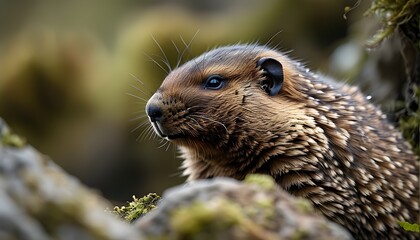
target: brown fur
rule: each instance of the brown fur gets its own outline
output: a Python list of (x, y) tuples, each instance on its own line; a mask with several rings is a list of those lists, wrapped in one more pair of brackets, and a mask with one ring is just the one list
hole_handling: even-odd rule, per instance
[[(417, 222), (419, 214), (419, 165), (409, 146), (398, 131), (388, 122), (384, 114), (364, 97), (357, 88), (333, 82), (326, 77), (313, 74), (298, 63), (291, 60), (279, 52), (263, 47), (252, 45), (241, 45), (221, 48), (208, 52), (171, 72), (148, 103), (157, 105), (164, 111), (160, 127), (168, 136), (168, 140), (179, 146), (185, 160), (183, 164), (188, 180), (225, 176), (240, 179), (251, 173), (261, 173), (271, 175), (281, 187), (294, 195), (309, 199), (319, 211), (332, 220), (346, 227), (359, 239), (415, 239), (416, 235), (405, 231), (397, 225), (397, 221)], [(262, 57), (273, 57), (283, 65), (284, 75), (283, 88), (277, 96), (270, 96), (258, 85), (265, 77), (255, 63)], [(210, 74), (218, 74), (228, 79), (225, 86), (218, 90), (205, 90), (202, 84)]]

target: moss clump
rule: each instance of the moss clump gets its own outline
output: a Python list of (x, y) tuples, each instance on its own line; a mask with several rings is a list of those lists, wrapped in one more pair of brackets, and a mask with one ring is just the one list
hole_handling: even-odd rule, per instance
[(251, 175), (247, 175), (244, 181), (245, 183), (250, 184), (254, 184), (258, 185), (264, 189), (265, 190), (273, 190), (276, 188), (276, 184), (273, 179), (269, 176), (268, 175), (256, 174), (249, 174)]
[(141, 198), (137, 198), (133, 195), (133, 200), (132, 202), (128, 202), (128, 206), (124, 206), (120, 207), (116, 206), (114, 208), (114, 212), (118, 214), (120, 217), (129, 222), (131, 222), (136, 219), (154, 209), (160, 199), (160, 195), (159, 197), (156, 193), (151, 193), (146, 196)]
[[(10, 131), (10, 130), (7, 126), (6, 129), (5, 127), (1, 133), (0, 131), (0, 143), (6, 146), (20, 148), (24, 147), (26, 144), (26, 140)], [(0, 123), (1, 125), (1, 121)]]
[[(396, 29), (402, 25), (409, 23), (414, 17), (419, 17), (420, 5), (420, 1), (416, 0), (374, 0), (372, 3), (371, 8), (367, 11), (366, 15), (370, 15), (374, 14), (378, 16), (383, 25), (381, 29), (376, 33), (368, 43), (368, 45), (373, 47), (377, 45), (383, 41), (387, 37), (391, 35)], [(420, 27), (416, 25), (417, 29)]]
[[(178, 234), (177, 239), (225, 239), (234, 238), (240, 236), (249, 236), (253, 239), (276, 239), (275, 235), (267, 231), (258, 224), (255, 223), (245, 212), (240, 205), (225, 198), (217, 198), (208, 203), (196, 202), (189, 206), (178, 209), (174, 211), (170, 220), (171, 228)], [(230, 231), (233, 227), (235, 231)], [(239, 236), (231, 235), (233, 233)]]
[(420, 230), (420, 225), (418, 224), (413, 224), (406, 222), (398, 222), (399, 225), (405, 229), (403, 230), (414, 232), (418, 232), (419, 234)]
[(238, 224), (241, 218), (245, 218), (238, 207), (226, 201), (217, 201), (212, 203), (212, 205), (218, 205), (224, 210), (222, 211), (217, 208), (209, 206), (201, 202), (195, 202), (190, 206), (183, 208), (174, 211), (173, 216), (170, 221), (170, 225), (178, 233), (181, 238), (189, 238), (199, 235), (204, 238), (216, 238), (218, 233), (223, 230)]

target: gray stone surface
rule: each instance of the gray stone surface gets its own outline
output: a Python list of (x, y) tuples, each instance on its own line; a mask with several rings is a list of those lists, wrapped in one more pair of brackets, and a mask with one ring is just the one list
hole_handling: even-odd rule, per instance
[(128, 224), (119, 219), (111, 213), (104, 210), (113, 208), (104, 199), (80, 184), (78, 180), (68, 175), (45, 156), (36, 151), (17, 136), (11, 133), (4, 122), (0, 118), (0, 239), (26, 239), (30, 240), (69, 239), (140, 239), (140, 234)]

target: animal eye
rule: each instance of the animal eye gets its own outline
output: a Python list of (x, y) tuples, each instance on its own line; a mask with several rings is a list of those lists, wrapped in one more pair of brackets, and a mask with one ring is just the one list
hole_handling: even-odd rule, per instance
[(222, 77), (218, 75), (212, 75), (207, 78), (207, 79), (204, 86), (205, 89), (217, 90), (223, 87), (225, 79)]

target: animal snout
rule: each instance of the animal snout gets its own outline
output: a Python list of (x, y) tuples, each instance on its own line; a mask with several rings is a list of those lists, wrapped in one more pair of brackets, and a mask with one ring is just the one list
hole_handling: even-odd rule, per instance
[(163, 114), (162, 108), (155, 104), (148, 104), (146, 107), (146, 112), (149, 117), (150, 121), (153, 122), (157, 122), (161, 121)]

